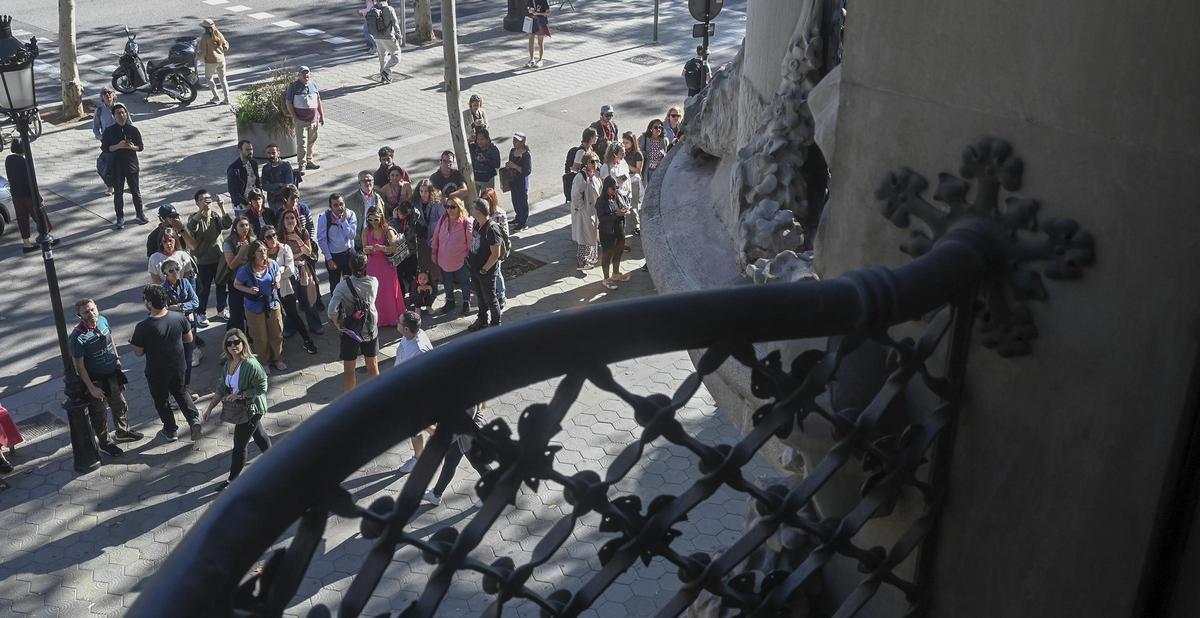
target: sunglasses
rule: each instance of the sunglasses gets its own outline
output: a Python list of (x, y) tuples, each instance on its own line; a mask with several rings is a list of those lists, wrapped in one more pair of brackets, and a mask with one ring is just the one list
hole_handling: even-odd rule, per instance
[(672, 118), (678, 118), (681, 116), (678, 114), (669, 114), (669, 117)]
[(226, 349), (227, 348), (241, 347), (243, 344), (241, 340), (230, 340), (225, 342)]
[(444, 208), (447, 210), (455, 210), (457, 209), (456, 205), (447, 203), (449, 204), (444, 204)]
[(608, 114), (604, 114), (603, 117), (607, 118), (611, 118), (615, 115), (612, 113), (606, 113)]

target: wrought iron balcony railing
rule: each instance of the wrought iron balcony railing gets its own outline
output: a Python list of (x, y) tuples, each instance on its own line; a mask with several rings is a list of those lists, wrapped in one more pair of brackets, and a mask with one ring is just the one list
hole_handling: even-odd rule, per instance
[[(826, 565), (837, 555), (857, 563), (864, 576), (830, 614), (852, 616), (885, 585), (899, 589), (911, 604), (910, 616), (926, 612), (938, 521), (972, 329), (978, 321), (984, 342), (1004, 354), (1027, 353), (1036, 329), (1018, 301), (1044, 294), (1038, 275), (1022, 269), (1027, 260), (1049, 261), (1047, 276), (1073, 278), (1091, 261), (1091, 238), (1066, 221), (1046, 221), (1044, 241), (1032, 241), (1017, 230), (1036, 230), (1036, 201), (1011, 199), (999, 207), (999, 191), (1019, 188), (1021, 165), (1001, 140), (985, 140), (965, 150), (962, 175), (977, 180), (976, 202), (964, 201), (966, 181), (944, 174), (935, 197), (947, 207), (935, 207), (920, 198), (927, 183), (909, 169), (890, 175), (880, 190), (885, 215), (903, 227), (914, 214), (926, 221), (933, 236), (918, 233), (905, 249), (919, 257), (898, 269), (869, 268), (821, 282), (761, 285), (635, 300), (533, 319), (446, 344), (346, 395), (296, 428), (214, 502), (162, 565), (130, 611), (133, 616), (279, 615), (290, 604), (321, 541), (329, 515), (360, 519), (362, 535), (375, 541), (338, 608), (339, 615), (358, 616), (399, 549), (411, 545), (436, 566), (421, 592), (402, 616), (434, 616), (458, 571), (478, 571), (494, 601), (486, 615), (497, 616), (511, 601), (534, 602), (545, 616), (578, 616), (637, 561), (664, 560), (677, 568), (682, 584), (658, 615), (679, 616), (705, 592), (741, 616), (793, 615)], [(569, 476), (555, 469), (555, 434), (585, 381), (621, 398), (641, 428), (641, 437), (618, 454), (605, 474), (586, 470)], [(753, 428), (735, 444), (706, 445), (687, 433), (674, 415), (722, 363), (738, 363), (752, 369), (752, 392), (764, 401), (753, 416)], [(492, 468), (475, 486), (484, 504), (460, 530), (448, 526), (424, 540), (408, 528), (455, 433), (472, 435), (472, 457)], [(538, 543), (525, 565), (503, 558), (485, 564), (472, 554), (524, 484), (535, 489), (543, 482), (560, 485), (571, 508)], [(757, 514), (741, 538), (718, 555), (673, 551), (677, 523), (722, 486), (747, 494)], [(794, 485), (756, 486), (740, 470), (772, 437), (786, 437), (818, 416), (834, 429), (829, 453)], [(377, 497), (367, 508), (356, 504), (340, 482), (389, 448), (435, 422), (440, 427), (397, 497)], [(636, 496), (609, 495), (656, 439), (689, 449), (700, 461), (693, 484), (679, 495), (662, 495), (643, 505)], [(540, 590), (530, 575), (563, 547), (579, 518), (592, 511), (602, 516), (601, 532), (612, 536), (599, 552), (602, 568), (576, 590)], [(606, 366), (621, 360), (684, 349), (705, 349), (695, 372), (672, 394), (637, 396), (620, 385)], [(889, 350), (889, 377), (861, 409), (828, 409), (823, 399), (847, 355), (870, 341)], [(524, 386), (563, 375), (552, 400), (525, 408), (515, 429), (498, 419), (479, 429), (460, 410)], [(853, 539), (870, 520), (887, 516), (902, 492), (918, 495), (925, 508), (890, 548), (860, 547)], [(856, 505), (837, 519), (818, 520), (810, 507), (817, 493), (841, 469), (859, 465), (869, 475)], [(812, 547), (788, 569), (762, 573), (747, 567), (747, 558), (785, 527), (801, 531)], [(757, 359), (752, 343), (831, 336), (828, 350), (804, 352), (785, 365), (777, 352)], [(269, 547), (298, 521), (291, 544), (268, 555), (261, 573), (248, 573)], [(917, 387), (935, 401), (921, 410), (895, 404)], [(489, 368), (476, 367), (481, 350), (503, 350), (508, 362)], [(916, 553), (915, 576), (905, 578), (897, 567)], [(893, 336), (888, 329), (907, 322), (914, 339)], [(309, 616), (330, 615), (322, 605)], [(319, 449), (336, 456), (311, 457)], [(453, 377), (454, 388), (437, 387)], [(609, 334), (626, 333), (618, 343)]]

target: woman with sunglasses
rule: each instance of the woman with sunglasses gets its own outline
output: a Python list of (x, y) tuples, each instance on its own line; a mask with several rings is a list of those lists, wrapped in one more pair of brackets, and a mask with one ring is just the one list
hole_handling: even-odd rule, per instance
[(683, 112), (681, 108), (672, 106), (668, 111), (664, 127), (664, 133), (669, 143), (673, 144), (683, 138), (684, 134), (684, 129), (682, 125)]
[(296, 293), (298, 308), (305, 318), (307, 330), (314, 334), (320, 335), (324, 333), (320, 315), (316, 303), (320, 295), (315, 267), (315, 259), (316, 243), (312, 242), (311, 234), (302, 224), (297, 212), (286, 209), (281, 217), (281, 225), (278, 231), (278, 240), (292, 250), (295, 266), (291, 279), (292, 288)]
[(363, 251), (368, 257), (367, 274), (378, 280), (378, 289), (374, 304), (379, 326), (395, 326), (405, 310), (405, 306), (396, 268), (389, 261), (389, 256), (398, 250), (398, 233), (384, 220), (382, 208), (373, 205), (366, 213), (366, 224), (363, 229), (362, 237)]
[(245, 419), (234, 424), (234, 441), (229, 478), (217, 487), (217, 491), (221, 491), (240, 475), (246, 460), (248, 444), (252, 438), (262, 453), (272, 446), (269, 435), (262, 429), (260, 422), (267, 409), (267, 395), (268, 383), (266, 371), (252, 353), (246, 336), (240, 329), (232, 329), (223, 336), (223, 370), (216, 388), (216, 396), (212, 398), (202, 418), (206, 420), (218, 403), (228, 402), (232, 407), (245, 407)]
[(280, 266), (278, 293), (285, 318), (283, 333), (284, 338), (297, 333), (301, 336), (305, 351), (310, 354), (317, 354), (317, 349), (301, 316), (297, 306), (297, 296), (295, 282), (295, 275), (297, 264), (290, 246), (280, 241), (276, 229), (270, 225), (262, 227), (262, 240), (266, 246), (268, 257)]
[(421, 218), (425, 227), (423, 235), (417, 241), (418, 257), (418, 271), (427, 273), (434, 297), (436, 297), (438, 284), (441, 280), (441, 273), (434, 263), (430, 246), (433, 234), (444, 212), (442, 204), (442, 194), (426, 178), (416, 183), (411, 202), (413, 208), (421, 213)]
[(655, 119), (649, 122), (646, 132), (639, 139), (639, 146), (645, 159), (644, 184), (648, 185), (654, 172), (665, 157), (667, 151), (671, 144), (670, 140), (665, 136), (663, 120)]
[(256, 347), (258, 356), (266, 358), (271, 368), (280, 371), (286, 370), (286, 366), (282, 361), (282, 312), (276, 293), (281, 283), (282, 270), (278, 263), (269, 258), (266, 243), (256, 239), (249, 247), (250, 260), (239, 269), (234, 281), (234, 286), (242, 294), (246, 320)]
[(199, 299), (192, 282), (183, 276), (181, 264), (174, 258), (167, 258), (160, 267), (164, 278), (160, 285), (167, 291), (167, 310), (180, 313), (186, 318), (194, 340), (184, 342), (184, 351), (186, 364), (185, 373), (185, 388), (195, 402), (199, 398), (190, 389), (191, 368), (198, 367), (204, 354), (199, 346), (203, 345), (196, 330), (193, 315), (199, 304)]
[(229, 275), (225, 284), (228, 290), (228, 303), (229, 313), (226, 326), (227, 331), (236, 328), (245, 332), (246, 324), (243, 293), (234, 286), (234, 275), (245, 265), (249, 258), (249, 247), (256, 239), (250, 219), (243, 215), (238, 215), (234, 221), (230, 233), (222, 245), (222, 251), (224, 263)]
[(455, 286), (460, 290), (462, 301), (461, 316), (470, 315), (470, 276), (467, 262), (472, 234), (471, 220), (467, 215), (465, 207), (459, 198), (451, 197), (444, 202), (445, 214), (438, 223), (431, 242), (432, 259), (441, 271), (445, 287), (446, 303), (438, 312), (443, 315), (451, 313), (457, 305), (454, 294)]
[(150, 256), (148, 263), (148, 271), (152, 283), (162, 285), (164, 278), (161, 268), (162, 263), (168, 259), (173, 259), (181, 266), (183, 278), (194, 279), (197, 268), (195, 260), (186, 250), (180, 247), (181, 243), (177, 232), (172, 228), (168, 228), (160, 235), (159, 251)]

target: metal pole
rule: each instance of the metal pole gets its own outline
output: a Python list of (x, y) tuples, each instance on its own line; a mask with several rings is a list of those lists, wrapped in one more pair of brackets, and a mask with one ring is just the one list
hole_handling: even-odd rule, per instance
[(703, 54), (702, 58), (707, 56), (708, 52), (709, 44), (709, 27), (710, 21), (706, 20), (704, 23), (704, 32), (702, 44), (703, 46)]
[(659, 24), (659, 16), (660, 0), (654, 0), (653, 27), (653, 42), (658, 44), (659, 40), (658, 28)]
[(83, 399), (84, 387), (76, 371), (68, 346), (66, 325), (53, 253), (55, 240), (49, 230), (48, 221), (38, 185), (29, 136), (29, 121), (36, 110), (12, 114), (21, 138), (29, 183), (33, 199), (34, 217), (38, 232), (38, 243), (41, 248), (55, 323), (61, 360), (63, 364), (65, 400), (63, 406), (68, 416), (75, 469), (81, 473), (92, 471), (101, 466), (98, 443), (86, 414), (87, 401)]

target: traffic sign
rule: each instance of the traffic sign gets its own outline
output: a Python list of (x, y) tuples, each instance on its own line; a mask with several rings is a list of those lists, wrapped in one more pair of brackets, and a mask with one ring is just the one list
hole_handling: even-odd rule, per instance
[(724, 0), (689, 0), (689, 11), (692, 17), (697, 21), (705, 22), (714, 19), (720, 12), (723, 7)]
[(715, 23), (710, 22), (706, 23), (693, 24), (692, 36), (695, 38), (711, 37), (715, 35)]

